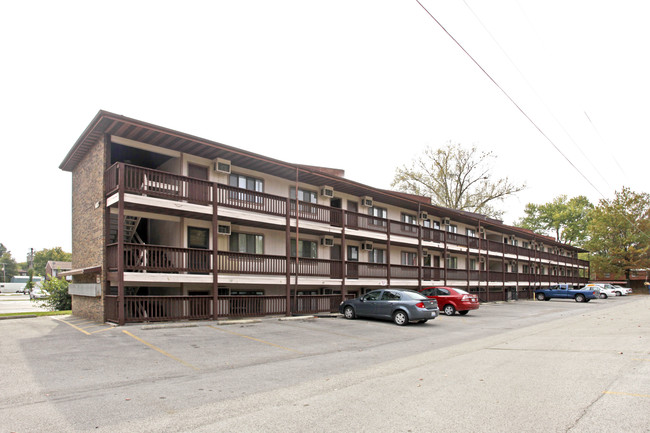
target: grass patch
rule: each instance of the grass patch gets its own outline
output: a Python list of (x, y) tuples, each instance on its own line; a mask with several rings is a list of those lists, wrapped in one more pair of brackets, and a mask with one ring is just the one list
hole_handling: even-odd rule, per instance
[(71, 310), (65, 310), (61, 311), (56, 311), (34, 312), (30, 312), (10, 313), (6, 313), (0, 314), (0, 317), (21, 316), (25, 315), (46, 316), (67, 315), (71, 315)]

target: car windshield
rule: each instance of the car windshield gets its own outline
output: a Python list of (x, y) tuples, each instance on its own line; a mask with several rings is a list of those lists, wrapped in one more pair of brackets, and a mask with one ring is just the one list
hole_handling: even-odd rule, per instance
[(425, 296), (417, 292), (409, 290), (405, 290), (400, 292), (405, 299), (420, 300), (427, 300), (429, 299)]

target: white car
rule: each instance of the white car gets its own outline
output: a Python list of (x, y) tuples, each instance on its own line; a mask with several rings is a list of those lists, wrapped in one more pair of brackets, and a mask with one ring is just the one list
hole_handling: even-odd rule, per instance
[(594, 283), (585, 285), (582, 289), (593, 290), (600, 290), (600, 296), (599, 294), (600, 299), (606, 299), (609, 297), (613, 297), (617, 296), (615, 290), (608, 284), (592, 284)]
[(613, 288), (616, 293), (617, 296), (625, 296), (630, 294), (634, 291), (632, 289), (628, 287), (624, 287), (617, 285), (612, 285)]

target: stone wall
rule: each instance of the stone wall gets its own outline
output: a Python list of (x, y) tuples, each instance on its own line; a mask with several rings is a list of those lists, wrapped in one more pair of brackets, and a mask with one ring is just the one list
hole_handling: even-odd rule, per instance
[[(105, 148), (103, 139), (93, 146), (72, 172), (72, 268), (77, 269), (98, 266), (104, 267), (104, 213), (105, 205), (104, 192)], [(72, 296), (72, 314), (103, 322), (103, 296), (96, 297)], [(97, 275), (80, 275), (72, 277), (75, 283), (95, 282)]]
[(80, 296), (72, 295), (72, 311), (74, 315), (98, 322), (104, 322), (104, 311), (102, 297), (94, 297)]

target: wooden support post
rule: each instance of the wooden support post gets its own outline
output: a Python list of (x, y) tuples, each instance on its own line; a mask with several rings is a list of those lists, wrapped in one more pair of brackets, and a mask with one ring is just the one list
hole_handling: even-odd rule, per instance
[(118, 324), (122, 327), (125, 323), (125, 299), (124, 276), (124, 263), (125, 259), (124, 252), (124, 201), (125, 179), (125, 168), (123, 162), (118, 165), (118, 211), (117, 250), (117, 267), (118, 289), (118, 300), (117, 304), (118, 312)]

